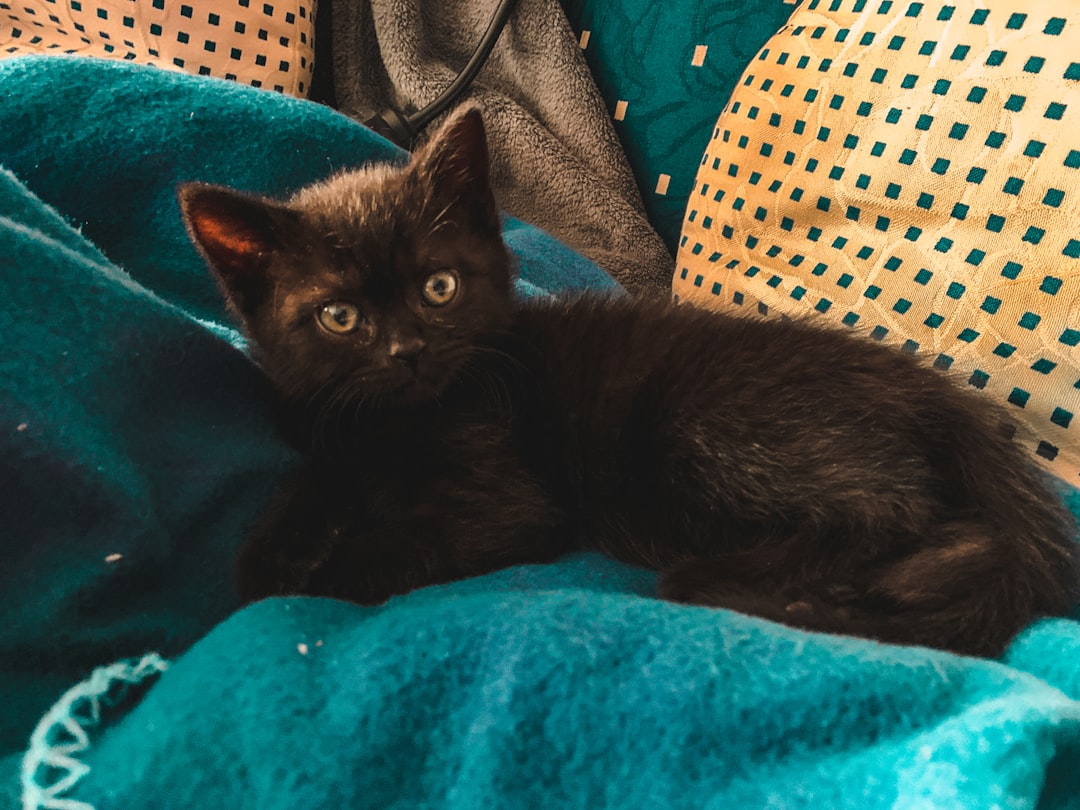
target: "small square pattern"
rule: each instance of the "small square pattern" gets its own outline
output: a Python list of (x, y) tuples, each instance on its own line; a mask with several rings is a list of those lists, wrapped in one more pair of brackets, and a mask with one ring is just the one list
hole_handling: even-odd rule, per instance
[(28, 54), (64, 54), (120, 59), (207, 76), (214, 76), (303, 97), (309, 92), (313, 67), (315, 0), (292, 0), (288, 3), (253, 9), (249, 3), (203, 4), (173, 0), (152, 0), (148, 4), (131, 0), (21, 0), (17, 4), (5, 3), (0, 11), (0, 57)]
[[(1080, 397), (1080, 151), (1074, 135), (1080, 123), (1080, 61), (1075, 57), (1076, 21), (1052, 13), (1054, 4), (949, 0), (932, 13), (909, 14), (911, 3), (806, 0), (750, 63), (753, 81), (738, 84), (714, 129), (696, 180), (712, 201), (685, 223), (677, 266), (689, 268), (689, 279), (674, 278), (674, 295), (702, 306), (736, 313), (819, 317), (910, 352), (998, 402), (1017, 422), (1015, 437), (1037, 463), (1080, 486), (1080, 429), (1072, 428)], [(698, 277), (713, 294), (704, 297), (688, 280)], [(764, 189), (799, 188), (786, 198)], [(767, 109), (769, 125), (748, 114)], [(715, 259), (703, 264), (687, 246)], [(699, 225), (704, 214), (715, 224), (707, 231)]]

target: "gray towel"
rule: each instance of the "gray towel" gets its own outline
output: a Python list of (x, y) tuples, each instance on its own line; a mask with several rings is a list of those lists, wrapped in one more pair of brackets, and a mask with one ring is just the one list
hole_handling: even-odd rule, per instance
[[(544, 229), (601, 266), (635, 294), (664, 294), (669, 290), (674, 260), (647, 218), (634, 178), (607, 111), (558, 0), (520, 0), (490, 57), (465, 96), (483, 107), (491, 147), (493, 180), (498, 204), (511, 215)], [(498, 0), (333, 0), (329, 50), (333, 60), (333, 90), (339, 109), (361, 121), (389, 106), (407, 113), (423, 107), (449, 86), (471, 55), (493, 15)]]

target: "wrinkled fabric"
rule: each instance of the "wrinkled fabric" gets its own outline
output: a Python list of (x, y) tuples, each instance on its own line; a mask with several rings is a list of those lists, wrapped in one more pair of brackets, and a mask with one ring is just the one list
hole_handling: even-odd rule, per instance
[[(674, 264), (671, 254), (648, 220), (634, 177), (577, 41), (557, 0), (517, 0), (515, 10), (471, 89), (461, 98), (476, 100), (483, 108), (492, 157), (492, 182), (498, 204), (510, 214), (543, 229), (598, 264), (631, 292), (664, 295), (669, 291)], [(333, 3), (330, 42), (319, 45), (331, 54), (334, 96), (340, 110), (363, 121), (389, 107), (408, 114), (424, 107), (444, 91), (467, 63), (492, 18), (498, 2), (477, 3), (470, 0), (347, 0)]]

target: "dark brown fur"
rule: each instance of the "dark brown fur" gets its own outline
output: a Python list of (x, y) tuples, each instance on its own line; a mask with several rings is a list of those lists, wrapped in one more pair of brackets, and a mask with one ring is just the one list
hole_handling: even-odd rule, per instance
[[(991, 656), (1033, 618), (1067, 612), (1079, 596), (1073, 519), (1002, 430), (1003, 413), (906, 354), (843, 333), (805, 323), (732, 318), (662, 302), (588, 296), (514, 303), (509, 262), (488, 184), (484, 132), (477, 112), (457, 116), (406, 168), (379, 167), (341, 176), (278, 203), (200, 184), (181, 189), (186, 220), (279, 392), (286, 424), (308, 459), (249, 539), (238, 561), (237, 579), (245, 598), (286, 593), (326, 594), (371, 604), (410, 589), (587, 548), (661, 571), (661, 595), (673, 600), (733, 608), (796, 626)], [(367, 317), (362, 331), (332, 335), (315, 322), (322, 306), (349, 301)], [(449, 305), (431, 307), (419, 294), (430, 274), (447, 267), (457, 271), (461, 288)]]

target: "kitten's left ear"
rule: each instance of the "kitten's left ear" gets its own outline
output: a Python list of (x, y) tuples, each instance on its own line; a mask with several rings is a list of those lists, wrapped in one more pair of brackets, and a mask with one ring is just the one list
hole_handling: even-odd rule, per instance
[(490, 183), (489, 155), (485, 129), (480, 109), (475, 106), (469, 106), (452, 114), (414, 157), (413, 166), (420, 174), (421, 182), (429, 183), (436, 199), (457, 207), (458, 214), (484, 231), (496, 234), (501, 232), (499, 214)]
[(281, 247), (286, 234), (295, 218), (294, 212), (275, 202), (227, 188), (198, 183), (191, 183), (180, 186), (178, 193), (185, 223), (193, 240), (200, 249), (217, 276), (229, 300), (245, 315), (256, 306), (272, 285), (272, 281), (266, 277), (271, 258)]

